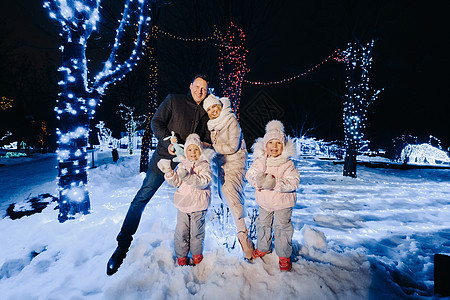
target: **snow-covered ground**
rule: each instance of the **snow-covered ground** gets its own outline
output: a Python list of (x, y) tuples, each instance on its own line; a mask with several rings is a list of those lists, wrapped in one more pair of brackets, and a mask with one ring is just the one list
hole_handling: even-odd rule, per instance
[[(342, 177), (342, 165), (335, 165), (330, 161), (299, 158), (296, 162), (301, 175), (297, 204), (293, 212), (294, 236), (293, 271), (282, 274), (278, 268), (278, 258), (274, 252), (263, 263), (260, 259), (251, 264), (244, 261), (238, 248), (231, 219), (218, 198), (214, 196), (209, 213), (203, 263), (197, 266), (181, 267), (176, 265), (173, 252), (173, 235), (176, 217), (176, 211), (172, 203), (174, 188), (164, 184), (147, 206), (137, 233), (124, 263), (114, 276), (106, 276), (106, 264), (116, 245), (115, 239), (131, 200), (140, 186), (144, 175), (139, 173), (139, 152), (131, 157), (122, 151), (118, 162), (113, 163), (110, 153), (100, 153), (95, 162), (98, 167), (89, 170), (89, 179), (92, 210), (90, 214), (60, 224), (57, 219), (56, 203), (52, 203), (41, 213), (13, 220), (7, 217), (0, 220), (0, 299), (368, 299), (433, 298), (433, 255), (437, 253), (450, 254), (450, 170), (406, 170), (374, 169), (358, 166), (358, 179)], [(2, 200), (2, 213), (11, 202), (18, 202), (17, 207), (26, 197), (49, 193), (56, 196), (55, 157), (49, 154), (34, 158), (1, 159), (0, 173)], [(255, 212), (254, 190), (248, 184), (245, 191), (247, 197), (246, 208), (249, 215), (246, 221), (251, 225)]]

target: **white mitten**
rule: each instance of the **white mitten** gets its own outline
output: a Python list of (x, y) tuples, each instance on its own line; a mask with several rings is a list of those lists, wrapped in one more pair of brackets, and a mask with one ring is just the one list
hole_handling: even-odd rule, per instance
[(171, 165), (171, 161), (168, 159), (160, 159), (157, 164), (158, 168), (164, 173), (170, 173), (172, 170)]
[(183, 168), (178, 168), (177, 173), (178, 177), (183, 181), (185, 181), (190, 177), (190, 173), (187, 169)]
[(265, 180), (266, 174), (264, 173), (258, 173), (255, 177), (255, 182), (257, 187), (260, 188), (261, 188)]
[(274, 176), (271, 174), (264, 174), (266, 175), (265, 178), (262, 183), (261, 187), (264, 189), (272, 189), (274, 188), (276, 184), (276, 180)]

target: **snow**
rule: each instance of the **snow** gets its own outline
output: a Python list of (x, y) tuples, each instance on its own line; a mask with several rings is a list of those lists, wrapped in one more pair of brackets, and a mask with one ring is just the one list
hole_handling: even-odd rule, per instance
[[(138, 174), (140, 156), (138, 152), (131, 156), (124, 150), (120, 150), (120, 159), (114, 164), (110, 151), (96, 152), (95, 167), (89, 170), (89, 186), (91, 201), (91, 213), (63, 223), (58, 223), (56, 205), (54, 201), (40, 213), (14, 220), (7, 217), (0, 220), (0, 289), (3, 299), (368, 299), (397, 299), (410, 298), (433, 299), (433, 257), (435, 253), (450, 254), (450, 171), (443, 169), (394, 170), (390, 169), (373, 169), (358, 165), (358, 179), (342, 177), (342, 165), (334, 165), (331, 161), (307, 158), (294, 160), (302, 175), (292, 219), (295, 231), (293, 241), (293, 271), (281, 273), (278, 268), (278, 257), (273, 252), (251, 264), (243, 260), (227, 210), (215, 195), (208, 213), (203, 263), (197, 266), (181, 267), (176, 265), (173, 250), (173, 236), (177, 213), (172, 203), (174, 188), (164, 184), (147, 206), (129, 252), (118, 272), (112, 276), (106, 276), (106, 263), (117, 245), (115, 239), (131, 200), (141, 185), (144, 174)], [(2, 216), (10, 203), (16, 202), (18, 207), (26, 208), (25, 199), (48, 193), (56, 196), (56, 157), (52, 153), (28, 158), (0, 159), (1, 193), (6, 196), (1, 204)], [(245, 221), (250, 225), (256, 205), (252, 188), (246, 184), (246, 208), (250, 216)]]
[(423, 143), (424, 144), (412, 145), (407, 145), (402, 151), (400, 157), (400, 162), (406, 162), (412, 164), (425, 164), (438, 165), (443, 164), (450, 165), (450, 158), (446, 152), (435, 147), (429, 144)]

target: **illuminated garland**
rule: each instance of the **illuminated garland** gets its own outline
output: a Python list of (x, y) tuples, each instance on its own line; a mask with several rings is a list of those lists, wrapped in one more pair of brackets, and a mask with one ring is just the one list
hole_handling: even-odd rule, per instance
[(339, 48), (331, 54), (324, 60), (302, 73), (291, 77), (276, 81), (251, 81), (243, 78), (249, 71), (246, 65), (246, 57), (248, 53), (244, 46), (245, 40), (245, 35), (243, 31), (231, 23), (226, 34), (224, 36), (216, 29), (212, 35), (204, 38), (186, 38), (178, 36), (163, 30), (155, 25), (152, 29), (152, 37), (157, 38), (159, 34), (178, 40), (188, 42), (204, 42), (214, 40), (219, 48), (219, 74), (221, 86), (224, 96), (229, 97), (232, 103), (233, 110), (238, 116), (238, 111), (240, 103), (241, 87), (243, 83), (254, 85), (265, 85), (263, 86), (283, 84), (305, 76), (314, 71), (331, 59), (341, 62), (345, 61), (345, 57), (342, 56), (342, 52)]
[(0, 102), (0, 110), (3, 111), (8, 110), (6, 109), (12, 108), (13, 105), (11, 104), (15, 101), (10, 99), (9, 99), (3, 96), (2, 95)]
[[(92, 33), (96, 28), (100, 18), (99, 9), (101, 0), (84, 1), (50, 0), (44, 2), (44, 7), (48, 9), (50, 17), (60, 23), (62, 43), (60, 49), (62, 53), (62, 64), (58, 70), (62, 79), (58, 82), (59, 90), (57, 104), (55, 108), (59, 122), (58, 134), (59, 188), (59, 211), (58, 219), (63, 222), (78, 213), (88, 214), (90, 209), (89, 193), (87, 187), (87, 151), (89, 131), (89, 120), (95, 115), (95, 108), (100, 104), (100, 97), (104, 92), (108, 85), (123, 78), (137, 63), (142, 52), (149, 11), (148, 0), (127, 0), (124, 9), (109, 58), (105, 62), (103, 70), (95, 76), (93, 82), (88, 82), (88, 71), (86, 53), (87, 41)], [(136, 15), (137, 25), (137, 32), (133, 50), (128, 58), (121, 63), (118, 59), (118, 51), (127, 26), (134, 26), (130, 22), (132, 13)]]
[(254, 85), (274, 85), (286, 83), (307, 75), (313, 71), (314, 71), (331, 59), (333, 59), (337, 61), (342, 62), (343, 60), (341, 56), (341, 51), (342, 50), (338, 49), (321, 62), (315, 65), (306, 71), (300, 74), (291, 77), (276, 81), (270, 81), (266, 82), (258, 81), (251, 81), (244, 79), (243, 82)]
[(189, 42), (205, 42), (211, 40), (217, 40), (217, 35), (216, 31), (214, 32), (212, 36), (210, 36), (203, 38), (186, 38), (180, 37), (165, 31), (161, 29), (157, 26), (156, 25), (152, 27), (152, 35), (154, 38), (158, 38), (158, 34), (163, 34), (163, 35), (177, 40)]

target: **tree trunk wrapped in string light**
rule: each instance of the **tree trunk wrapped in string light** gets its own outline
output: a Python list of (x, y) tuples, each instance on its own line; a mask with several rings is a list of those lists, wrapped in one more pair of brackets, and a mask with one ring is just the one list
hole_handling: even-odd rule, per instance
[[(76, 213), (88, 214), (90, 209), (90, 203), (87, 185), (87, 152), (89, 129), (89, 120), (94, 116), (96, 107), (100, 104), (100, 98), (108, 85), (124, 77), (138, 61), (142, 51), (145, 37), (145, 29), (149, 20), (149, 9), (147, 0), (127, 0), (124, 7), (122, 18), (119, 22), (114, 44), (109, 57), (105, 63), (102, 71), (96, 75), (92, 81), (88, 81), (88, 73), (86, 53), (87, 42), (91, 34), (95, 30), (100, 18), (99, 12), (100, 0), (86, 0), (82, 1), (64, 0), (44, 1), (44, 7), (49, 10), (50, 17), (58, 21), (61, 26), (61, 32), (62, 44), (60, 48), (62, 52), (62, 63), (58, 70), (62, 79), (58, 82), (59, 88), (57, 103), (55, 109), (59, 121), (58, 136), (59, 188), (59, 213), (58, 218), (61, 223), (73, 217)], [(126, 26), (136, 26), (137, 30), (134, 48), (128, 57), (122, 61), (118, 61), (118, 52)], [(137, 20), (137, 26), (131, 22), (132, 17)]]
[(142, 140), (141, 149), (140, 168), (140, 172), (147, 172), (148, 168), (150, 149), (152, 141), (151, 119), (157, 108), (157, 91), (156, 87), (158, 75), (158, 64), (156, 58), (156, 48), (151, 45), (152, 34), (148, 34), (147, 37), (146, 48), (145, 50), (148, 61), (150, 71), (148, 80), (149, 88), (149, 101), (148, 105), (149, 111), (147, 119), (145, 131)]
[(344, 103), (343, 116), (346, 150), (344, 165), (343, 176), (356, 177), (356, 158), (360, 144), (364, 135), (363, 132), (366, 126), (367, 116), (366, 116), (368, 107), (376, 100), (381, 90), (373, 89), (370, 84), (370, 78), (373, 59), (372, 58), (372, 53), (374, 42), (373, 40), (365, 46), (358, 43), (350, 44), (348, 48), (342, 53), (343, 59), (346, 63), (346, 84), (347, 92), (344, 97), (345, 101)]

